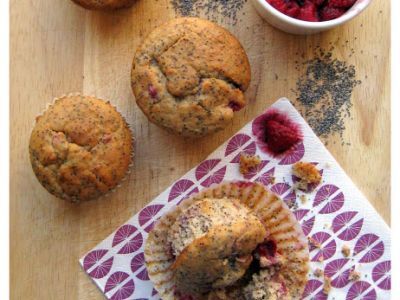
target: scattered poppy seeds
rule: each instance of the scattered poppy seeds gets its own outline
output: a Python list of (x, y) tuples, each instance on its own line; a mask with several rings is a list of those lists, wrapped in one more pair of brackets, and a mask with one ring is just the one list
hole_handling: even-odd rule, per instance
[(355, 67), (333, 57), (330, 51), (327, 52), (320, 48), (315, 51), (315, 57), (298, 65), (304, 67), (305, 71), (297, 81), (295, 91), (298, 103), (302, 106), (299, 108), (309, 124), (317, 135), (325, 139), (329, 136), (338, 133), (344, 144), (342, 135), (345, 129), (345, 119), (350, 117), (352, 104), (351, 100), (353, 89), (362, 82), (357, 80)]
[(237, 23), (238, 13), (243, 7), (247, 0), (215, 0), (211, 1), (207, 0), (171, 0), (171, 4), (177, 13), (182, 16), (198, 16), (204, 14), (207, 18), (215, 21), (220, 15), (231, 20), (235, 23)]

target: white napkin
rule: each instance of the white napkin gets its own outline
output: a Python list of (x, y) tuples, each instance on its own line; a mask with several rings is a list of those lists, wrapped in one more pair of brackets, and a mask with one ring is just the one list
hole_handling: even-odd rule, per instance
[[(216, 150), (205, 160), (178, 180), (107, 238), (81, 258), (80, 262), (86, 272), (108, 299), (160, 299), (149, 280), (144, 264), (143, 247), (148, 233), (157, 219), (184, 198), (212, 184), (224, 181), (241, 180), (261, 181), (289, 203), (296, 202), (297, 206), (293, 210), (307, 236), (320, 245), (317, 249), (310, 244), (311, 269), (308, 283), (305, 290), (304, 299), (390, 299), (391, 279), (390, 244), (391, 240), (389, 228), (324, 146), (305, 121), (287, 99), (282, 98), (271, 106), (286, 114), (295, 122), (300, 124), (304, 137), (303, 142), (297, 146), (295, 151), (283, 157), (274, 158), (260, 150), (252, 131), (252, 121)], [(311, 193), (307, 194), (291, 189), (296, 180), (291, 173), (292, 164), (300, 160), (315, 163), (323, 174), (323, 182)], [(244, 178), (239, 171), (238, 160), (242, 152), (260, 155), (263, 162), (256, 170)], [(324, 277), (317, 277), (312, 274), (317, 269), (321, 269), (331, 280), (332, 287), (327, 297), (323, 292)], [(354, 270), (360, 274), (359, 280), (349, 280), (349, 273)], [(343, 247), (351, 250), (350, 256), (346, 257), (342, 254)]]

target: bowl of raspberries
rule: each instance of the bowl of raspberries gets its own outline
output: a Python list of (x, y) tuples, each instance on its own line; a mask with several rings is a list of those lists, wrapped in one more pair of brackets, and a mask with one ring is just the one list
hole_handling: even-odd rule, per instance
[(272, 25), (284, 31), (294, 34), (310, 34), (319, 32), (336, 27), (350, 20), (359, 14), (370, 4), (371, 0), (252, 0), (255, 7), (261, 16)]

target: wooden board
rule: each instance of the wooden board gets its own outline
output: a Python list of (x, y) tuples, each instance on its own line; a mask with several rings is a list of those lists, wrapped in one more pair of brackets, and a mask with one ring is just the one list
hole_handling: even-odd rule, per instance
[[(299, 75), (295, 67), (296, 53), (303, 53), (310, 58), (313, 46), (330, 47), (329, 43), (336, 41), (334, 55), (354, 65), (363, 84), (355, 89), (353, 97), (353, 119), (348, 120), (344, 139), (351, 142), (351, 146), (330, 142), (328, 148), (386, 221), (390, 222), (390, 63), (390, 5), (388, 0), (374, 0), (368, 10), (351, 22), (332, 31), (312, 36), (295, 36), (283, 33), (273, 28), (260, 19), (249, 1), (245, 6), (237, 24), (222, 20), (221, 24), (232, 30), (246, 48), (252, 65), (253, 77), (251, 87), (248, 92), (249, 104), (223, 132), (192, 142), (169, 134), (149, 123), (134, 102), (130, 87), (130, 70), (133, 54), (143, 37), (155, 27), (176, 15), (167, 0), (138, 0), (132, 8), (112, 14), (86, 11), (66, 0), (11, 0), (11, 164), (11, 299), (102, 299), (102, 295), (82, 271), (77, 259), (94, 246), (183, 174), (198, 163), (235, 132), (279, 97), (284, 96), (295, 99), (292, 89)], [(137, 142), (135, 165), (129, 178), (117, 192), (101, 200), (75, 205), (58, 200), (51, 196), (40, 186), (31, 169), (28, 154), (28, 141), (34, 119), (53, 98), (69, 92), (92, 94), (108, 99), (118, 106), (134, 129)], [(349, 58), (352, 47), (356, 53)]]

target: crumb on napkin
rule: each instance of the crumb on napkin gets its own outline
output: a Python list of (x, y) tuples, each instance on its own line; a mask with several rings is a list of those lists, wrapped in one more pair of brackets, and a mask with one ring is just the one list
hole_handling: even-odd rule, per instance
[(354, 269), (350, 271), (348, 279), (351, 281), (358, 281), (360, 278), (361, 277), (360, 272), (359, 272)]
[(349, 257), (351, 253), (351, 250), (349, 246), (347, 245), (343, 245), (341, 251), (344, 257)]
[(328, 295), (332, 287), (331, 283), (331, 279), (329, 277), (325, 276), (324, 278), (323, 291), (324, 294)]
[(316, 269), (315, 269), (313, 273), (315, 277), (319, 278), (322, 277), (323, 273), (323, 270), (319, 268), (318, 268)]
[(308, 190), (310, 184), (314, 185), (318, 185), (321, 181), (322, 178), (320, 173), (318, 169), (312, 164), (308, 162), (298, 162), (293, 165), (292, 171), (294, 176), (295, 176), (301, 179), (300, 180), (297, 185), (298, 188), (304, 191)]
[(239, 162), (240, 173), (244, 175), (248, 174), (251, 170), (258, 166), (261, 162), (261, 160), (259, 156), (257, 155), (251, 155), (244, 153), (242, 153), (240, 157), (240, 164)]

